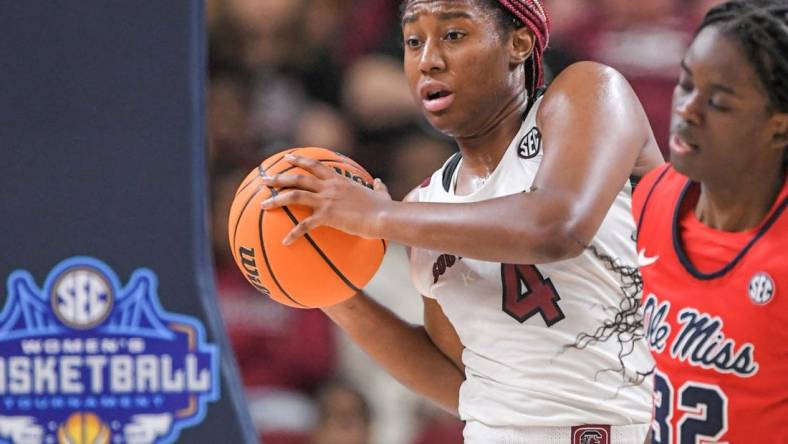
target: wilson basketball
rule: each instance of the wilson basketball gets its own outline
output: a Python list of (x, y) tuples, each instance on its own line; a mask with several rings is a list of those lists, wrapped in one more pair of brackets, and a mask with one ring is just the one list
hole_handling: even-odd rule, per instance
[(386, 247), (386, 241), (378, 239), (365, 239), (328, 227), (318, 227), (288, 246), (282, 244), (283, 237), (302, 220), (311, 214), (311, 208), (300, 206), (291, 206), (268, 210), (261, 210), (261, 203), (272, 195), (286, 190), (276, 190), (263, 184), (260, 178), (266, 175), (283, 174), (311, 174), (283, 160), (284, 154), (292, 153), (317, 160), (347, 179), (371, 188), (373, 179), (360, 165), (343, 155), (323, 148), (308, 147), (289, 149), (271, 156), (249, 173), (239, 186), (231, 206), (228, 224), (229, 242), (237, 265), (249, 283), (262, 293), (283, 304), (300, 308), (313, 308), (329, 306), (347, 299), (368, 283), (380, 266)]

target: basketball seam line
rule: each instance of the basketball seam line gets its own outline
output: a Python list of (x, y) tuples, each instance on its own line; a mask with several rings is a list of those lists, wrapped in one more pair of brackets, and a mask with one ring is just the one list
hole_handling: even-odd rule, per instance
[[(266, 172), (284, 158), (284, 155), (296, 150), (290, 150), (284, 154), (270, 165), (264, 169), (262, 169), (262, 164), (258, 165), (257, 169), (259, 171), (258, 175), (249, 180), (249, 181), (241, 186), (235, 194), (237, 196), (257, 179), (261, 177), (264, 177)], [(341, 159), (318, 159), (318, 162), (332, 162), (345, 164), (350, 166), (354, 168), (364, 170), (360, 166), (344, 161)], [(277, 174), (281, 174), (291, 170), (299, 167), (293, 165), (283, 170)]]
[[(355, 166), (349, 163), (341, 161), (342, 160), (338, 161), (334, 159), (315, 159), (322, 164), (322, 163), (327, 162), (339, 163), (350, 166), (354, 168), (356, 168)], [(283, 170), (276, 174), (282, 174), (296, 168), (301, 168), (301, 167), (294, 165), (291, 166)]]
[[(298, 150), (300, 148), (296, 148), (284, 152), (284, 153), (270, 165), (263, 169), (261, 163), (257, 168), (259, 172), (257, 176), (254, 177), (240, 187), (235, 194), (236, 196), (254, 182), (258, 177), (264, 177), (266, 172), (284, 158), (284, 156)], [(363, 170), (361, 166), (355, 163), (354, 161), (348, 162), (341, 159), (320, 159), (319, 162), (334, 162), (341, 163)], [(280, 174), (296, 167), (297, 166), (291, 166), (279, 173)]]
[(232, 253), (235, 254), (235, 250), (237, 238), (238, 229), (239, 225), (244, 213), (248, 206), (257, 194), (261, 191), (265, 189), (265, 187), (261, 185), (258, 190), (253, 193), (244, 205), (237, 218), (234, 230), (233, 238), (232, 243)]
[(247, 183), (242, 184), (240, 188), (236, 191), (235, 195), (236, 197), (242, 192), (249, 186), (253, 183), (254, 183), (256, 179), (260, 178), (259, 174), (250, 179)]
[[(299, 148), (294, 148), (296, 149), (291, 149), (286, 151), (282, 153), (280, 157), (277, 159), (270, 165), (262, 170), (260, 176), (262, 176), (271, 168), (281, 161), (286, 155), (291, 153), (297, 150)], [(260, 167), (262, 167), (262, 164), (260, 164)]]
[[(261, 209), (259, 214), (258, 233), (261, 248), (266, 266), (274, 282), (284, 295), (294, 303), (302, 307), (310, 308), (296, 300), (286, 292), (276, 277), (269, 263), (265, 246), (264, 238), (262, 234), (263, 219), (265, 210)], [(311, 237), (305, 233), (305, 237), (324, 261), (345, 284), (351, 289), (356, 292), (360, 291), (333, 263)], [(263, 170), (261, 163), (257, 168), (259, 172), (257, 176), (251, 179), (238, 190), (235, 195), (237, 196), (258, 178), (264, 176), (266, 172), (284, 158), (284, 155), (295, 151), (298, 149), (293, 149), (286, 152)], [(250, 203), (257, 194), (265, 188), (265, 185), (253, 193), (244, 205), (238, 217), (234, 228), (233, 241), (233, 255), (235, 252), (235, 248), (237, 241), (237, 234), (240, 223), (240, 219)], [(364, 171), (356, 164), (343, 161), (343, 159), (318, 159), (318, 162), (329, 162), (340, 163)], [(299, 222), (286, 206), (282, 208), (296, 226)], [(279, 192), (272, 187), (268, 187), (272, 196), (276, 196)], [(278, 173), (280, 174), (291, 170), (298, 167), (293, 165)], [(381, 239), (384, 253), (385, 255), (386, 247), (385, 240)]]
[(292, 152), (297, 150), (297, 148), (282, 152), (279, 158), (275, 160), (272, 164), (267, 167), (263, 169), (262, 167), (262, 163), (257, 166), (258, 175), (249, 180), (247, 183), (242, 185), (235, 194), (236, 196), (247, 187), (253, 183), (257, 178), (264, 177), (265, 173), (266, 172), (284, 158), (284, 156)]
[[(358, 292), (361, 290), (355, 286), (333, 263), (316, 243), (309, 234), (304, 234), (305, 239), (309, 242), (316, 251), (326, 263), (347, 286), (354, 291)], [(282, 207), (282, 208), (291, 220), (296, 227), (300, 221), (293, 215), (287, 206)], [(276, 190), (272, 190), (273, 193)]]
[[(264, 238), (262, 230), (263, 224), (263, 219), (265, 211), (261, 207), (259, 215), (258, 231), (261, 248), (263, 255), (264, 261), (269, 272), (274, 282), (286, 297), (296, 304), (300, 306), (306, 308), (310, 308), (296, 300), (287, 293), (278, 281), (269, 263), (265, 247)], [(272, 188), (268, 187), (272, 192), (274, 192)]]
[[(262, 163), (257, 166), (258, 174), (250, 180), (236, 192), (235, 196), (237, 196), (247, 187), (253, 183), (257, 179), (264, 176), (265, 172), (283, 159), (285, 155), (298, 149), (293, 149), (285, 152), (269, 166), (264, 169), (262, 167)], [(232, 249), (232, 253), (235, 254), (235, 250), (237, 237), (238, 227), (243, 214), (251, 201), (257, 194), (265, 188), (264, 186), (260, 186), (250, 197), (244, 205), (237, 218), (231, 247)], [(289, 166), (288, 170), (294, 168)]]
[(258, 170), (258, 174), (250, 179), (247, 183), (243, 184), (242, 182), (242, 184), (235, 194), (235, 196), (237, 196), (250, 185), (255, 182), (255, 180), (259, 179), (259, 178), (264, 176), (264, 170), (261, 170), (262, 165), (259, 165), (255, 168)]
[[(361, 291), (338, 269), (317, 244), (309, 234), (303, 234), (306, 239), (329, 266), (346, 285), (351, 289), (356, 292)], [(298, 224), (298, 220), (293, 216), (288, 208), (284, 207), (286, 214), (290, 217), (294, 224), (294, 226)]]

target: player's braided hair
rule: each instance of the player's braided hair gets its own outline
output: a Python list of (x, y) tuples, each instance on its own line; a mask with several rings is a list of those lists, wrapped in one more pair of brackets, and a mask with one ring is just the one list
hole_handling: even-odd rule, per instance
[(535, 46), (531, 56), (525, 66), (526, 85), (530, 104), (536, 98), (537, 90), (545, 85), (544, 77), (543, 56), (549, 42), (549, 35), (550, 19), (540, 0), (496, 0), (498, 4), (515, 17), (517, 27), (525, 26), (535, 35)]
[[(502, 35), (515, 29), (525, 26), (534, 34), (535, 42), (531, 57), (525, 62), (525, 77), (529, 103), (533, 103), (536, 98), (538, 89), (543, 87), (545, 82), (544, 76), (543, 55), (549, 42), (549, 33), (550, 19), (542, 4), (542, 0), (477, 0), (479, 4), (489, 9), (498, 23), (498, 27)], [(401, 6), (403, 12), (413, 0), (404, 0)]]
[(642, 383), (648, 375), (652, 373), (653, 369), (646, 372), (636, 371), (634, 375), (626, 371), (624, 359), (633, 352), (637, 343), (645, 337), (642, 312), (640, 308), (643, 285), (642, 277), (637, 266), (624, 264), (621, 259), (614, 258), (601, 252), (595, 246), (591, 245), (585, 247), (611, 271), (615, 272), (619, 277), (620, 287), (623, 297), (620, 301), (618, 307), (611, 308), (615, 311), (612, 318), (607, 319), (592, 333), (580, 333), (577, 337), (575, 343), (565, 346), (565, 348), (583, 349), (597, 342), (604, 342), (614, 337), (619, 345), (618, 358), (619, 364), (617, 368), (604, 369), (600, 371), (613, 371), (621, 373), (626, 385), (636, 385)]
[(706, 27), (714, 25), (722, 32), (737, 39), (744, 49), (770, 96), (770, 106), (780, 112), (788, 112), (788, 2), (781, 0), (734, 0), (717, 6), (708, 12), (699, 28), (698, 32)]
[[(788, 3), (784, 0), (733, 0), (713, 8), (708, 12), (697, 32), (709, 26), (714, 26), (725, 34), (734, 38), (740, 43), (768, 93), (770, 101), (769, 108), (780, 113), (788, 112)], [(788, 150), (786, 150), (783, 159), (783, 172), (788, 168)]]

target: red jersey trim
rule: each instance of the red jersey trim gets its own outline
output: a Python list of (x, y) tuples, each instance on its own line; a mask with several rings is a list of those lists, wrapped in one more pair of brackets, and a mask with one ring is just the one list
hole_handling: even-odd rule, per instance
[(648, 205), (653, 193), (658, 185), (666, 175), (672, 168), (672, 164), (667, 164), (659, 174), (657, 178), (651, 186), (645, 198), (639, 216), (638, 214), (636, 237), (639, 238), (640, 232), (642, 225), (643, 219), (647, 209)]
[[(693, 265), (685, 251), (681, 238), (680, 225), (681, 227), (681, 209), (686, 195), (693, 183), (689, 178), (682, 188), (678, 198), (675, 203), (672, 224), (672, 229), (673, 247), (679, 261), (688, 273), (700, 280), (712, 280), (723, 276), (737, 265), (739, 262), (755, 244), (774, 224), (778, 220), (786, 206), (788, 206), (788, 198), (784, 197), (780, 203), (776, 204), (774, 208), (766, 221), (752, 238), (739, 252), (730, 262), (717, 271), (709, 273), (702, 272)], [(645, 213), (645, 203), (644, 209), (641, 215), (641, 223), (643, 213)], [(656, 187), (656, 182), (654, 187), (651, 191)]]

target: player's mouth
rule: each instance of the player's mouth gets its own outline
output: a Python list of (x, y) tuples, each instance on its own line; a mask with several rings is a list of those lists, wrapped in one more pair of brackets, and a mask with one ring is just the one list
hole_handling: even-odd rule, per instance
[(436, 113), (445, 110), (451, 106), (454, 100), (455, 96), (452, 90), (446, 85), (440, 82), (429, 81), (422, 84), (419, 88), (419, 94), (421, 98), (424, 109), (429, 112)]
[(669, 144), (670, 148), (672, 154), (682, 155), (694, 153), (699, 152), (700, 150), (698, 145), (692, 143), (679, 134), (675, 133), (671, 136)]

